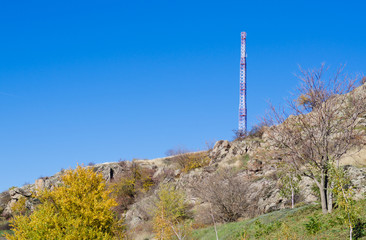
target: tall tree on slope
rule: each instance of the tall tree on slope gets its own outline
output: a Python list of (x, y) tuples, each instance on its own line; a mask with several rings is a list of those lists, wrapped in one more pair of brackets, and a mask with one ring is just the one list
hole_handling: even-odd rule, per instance
[(300, 69), (300, 74), (298, 77), (301, 81), (293, 100), (289, 100), (284, 108), (279, 110), (271, 106), (271, 110), (265, 120), (271, 127), (265, 134), (271, 144), (282, 150), (285, 161), (303, 175), (312, 179), (319, 189), (323, 213), (327, 213), (332, 211), (332, 198), (331, 191), (332, 181), (329, 172), (329, 167), (333, 164), (339, 167), (339, 161), (345, 154), (348, 150), (358, 147), (365, 143), (364, 130), (357, 125), (365, 117), (366, 107), (366, 84), (357, 88), (357, 78), (351, 78), (342, 72), (343, 67), (338, 68), (335, 74), (330, 76), (328, 69), (323, 64), (319, 69), (311, 70), (306, 70)]

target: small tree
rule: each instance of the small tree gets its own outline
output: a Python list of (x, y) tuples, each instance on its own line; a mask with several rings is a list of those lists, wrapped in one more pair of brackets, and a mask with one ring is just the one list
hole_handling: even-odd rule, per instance
[(184, 202), (185, 198), (184, 193), (176, 189), (172, 184), (162, 184), (158, 192), (158, 199), (155, 204), (155, 208), (153, 212), (153, 221), (155, 236), (157, 239), (162, 240), (174, 239), (175, 238), (180, 240), (187, 239), (190, 232), (190, 225), (185, 223), (184, 220), (186, 217), (186, 206)]
[(30, 239), (113, 239), (122, 232), (120, 226), (115, 218), (111, 208), (117, 205), (115, 201), (109, 197), (110, 192), (106, 188), (105, 182), (101, 174), (97, 175), (91, 168), (83, 168), (79, 166), (74, 170), (68, 170), (62, 177), (62, 184), (50, 191), (45, 190), (37, 194), (37, 198), (42, 202), (34, 212), (29, 216), (15, 216), (11, 223), (12, 229), (15, 235), (5, 235), (8, 240)]
[(341, 210), (342, 217), (349, 228), (349, 234), (350, 240), (352, 240), (353, 231), (356, 222), (359, 218), (358, 210), (355, 203), (354, 196), (354, 190), (349, 179), (346, 175), (344, 169), (339, 167), (331, 166), (330, 169), (330, 174), (332, 179), (333, 187), (333, 192), (335, 196), (336, 204)]
[(293, 171), (288, 171), (290, 172), (282, 172), (280, 175), (280, 185), (281, 183), (280, 190), (280, 195), (286, 198), (288, 198), (290, 195), (291, 197), (291, 208), (294, 208), (295, 202), (295, 196), (299, 191), (299, 183), (301, 179), (301, 177)]
[(364, 142), (363, 132), (356, 128), (362, 114), (366, 111), (366, 103), (365, 85), (356, 90), (356, 79), (351, 78), (346, 75), (342, 74), (342, 68), (339, 68), (337, 72), (327, 80), (324, 79), (327, 71), (323, 64), (320, 69), (306, 71), (302, 69), (299, 77), (301, 83), (293, 101), (288, 101), (287, 108), (288, 112), (283, 110), (279, 111), (273, 107), (271, 113), (267, 117), (267, 124), (272, 127), (266, 132), (266, 136), (273, 145), (282, 150), (284, 157), (284, 161), (292, 165), (305, 176), (311, 178), (316, 184), (319, 189), (323, 213), (331, 212), (332, 208), (332, 198), (330, 188), (329, 168), (330, 164), (338, 164), (341, 157), (350, 149), (359, 146)]

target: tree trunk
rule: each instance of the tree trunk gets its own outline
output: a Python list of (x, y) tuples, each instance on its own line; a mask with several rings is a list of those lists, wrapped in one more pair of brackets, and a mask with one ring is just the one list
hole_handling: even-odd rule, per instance
[(350, 226), (350, 232), (349, 230), (350, 236), (350, 240), (352, 240), (352, 235), (353, 229), (351, 225)]
[(323, 187), (324, 185), (324, 191), (326, 199), (327, 208), (327, 212), (330, 213), (332, 212), (332, 203), (331, 199), (332, 195), (331, 188), (331, 184), (329, 180), (328, 172), (327, 168), (324, 173), (324, 182)]
[(294, 192), (294, 188), (291, 189), (292, 205), (292, 210), (294, 207), (294, 194), (295, 196)]
[(330, 184), (328, 184), (328, 213), (332, 213), (333, 201), (333, 196), (330, 186)]
[(212, 208), (212, 204), (210, 202), (210, 214), (212, 218), (214, 224), (214, 228), (216, 236), (216, 240), (219, 240), (217, 231), (216, 224), (214, 217)]
[(321, 179), (320, 185), (316, 180), (316, 182), (319, 188), (320, 192), (321, 203), (322, 209), (323, 214), (327, 214), (328, 213), (327, 208), (327, 197), (325, 185), (325, 179), (324, 174), (322, 174)]

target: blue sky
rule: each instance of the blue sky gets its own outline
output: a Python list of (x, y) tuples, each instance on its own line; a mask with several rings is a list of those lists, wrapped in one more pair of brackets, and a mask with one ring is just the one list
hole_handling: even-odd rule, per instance
[(364, 1), (254, 1), (139, 1), (1, 1), (0, 7), (0, 158), (2, 171), (0, 175), (0, 192), (8, 188), (34, 182), (38, 177), (52, 175), (62, 168), (75, 167), (77, 163), (82, 164), (116, 161), (120, 159), (145, 158), (149, 159), (163, 156), (167, 150), (179, 146), (194, 150), (203, 149), (206, 141), (225, 139), (231, 140), (238, 121), (240, 38), (240, 31), (247, 31), (248, 75), (248, 125), (252, 127), (267, 108), (267, 99), (279, 104), (297, 84), (294, 74), (300, 65), (306, 68), (314, 68), (325, 62), (334, 68), (341, 64), (347, 64), (346, 71), (350, 73), (364, 73), (366, 68), (366, 22)]

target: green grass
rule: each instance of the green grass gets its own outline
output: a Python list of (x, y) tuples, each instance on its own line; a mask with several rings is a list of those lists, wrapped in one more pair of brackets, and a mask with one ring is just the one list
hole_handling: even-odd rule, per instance
[[(285, 209), (278, 211), (265, 214), (255, 218), (238, 222), (223, 224), (217, 226), (218, 234), (220, 240), (229, 240), (244, 239), (240, 237), (244, 235), (249, 239), (349, 239), (348, 231), (349, 231), (348, 227), (339, 217), (339, 211), (335, 210), (332, 214), (323, 215), (319, 205), (307, 205), (293, 209)], [(214, 229), (212, 226), (207, 228), (200, 229), (193, 231), (193, 238), (201, 240), (216, 240)], [(360, 215), (362, 219), (362, 222), (366, 222), (366, 200), (362, 200), (357, 203), (361, 210)], [(307, 224), (310, 231), (305, 228)], [(361, 239), (366, 239), (364, 235)], [(366, 234), (366, 230), (365, 228), (364, 234)]]
[(3, 238), (6, 233), (11, 233), (11, 231), (9, 230), (1, 230), (0, 233), (0, 239), (2, 236)]

